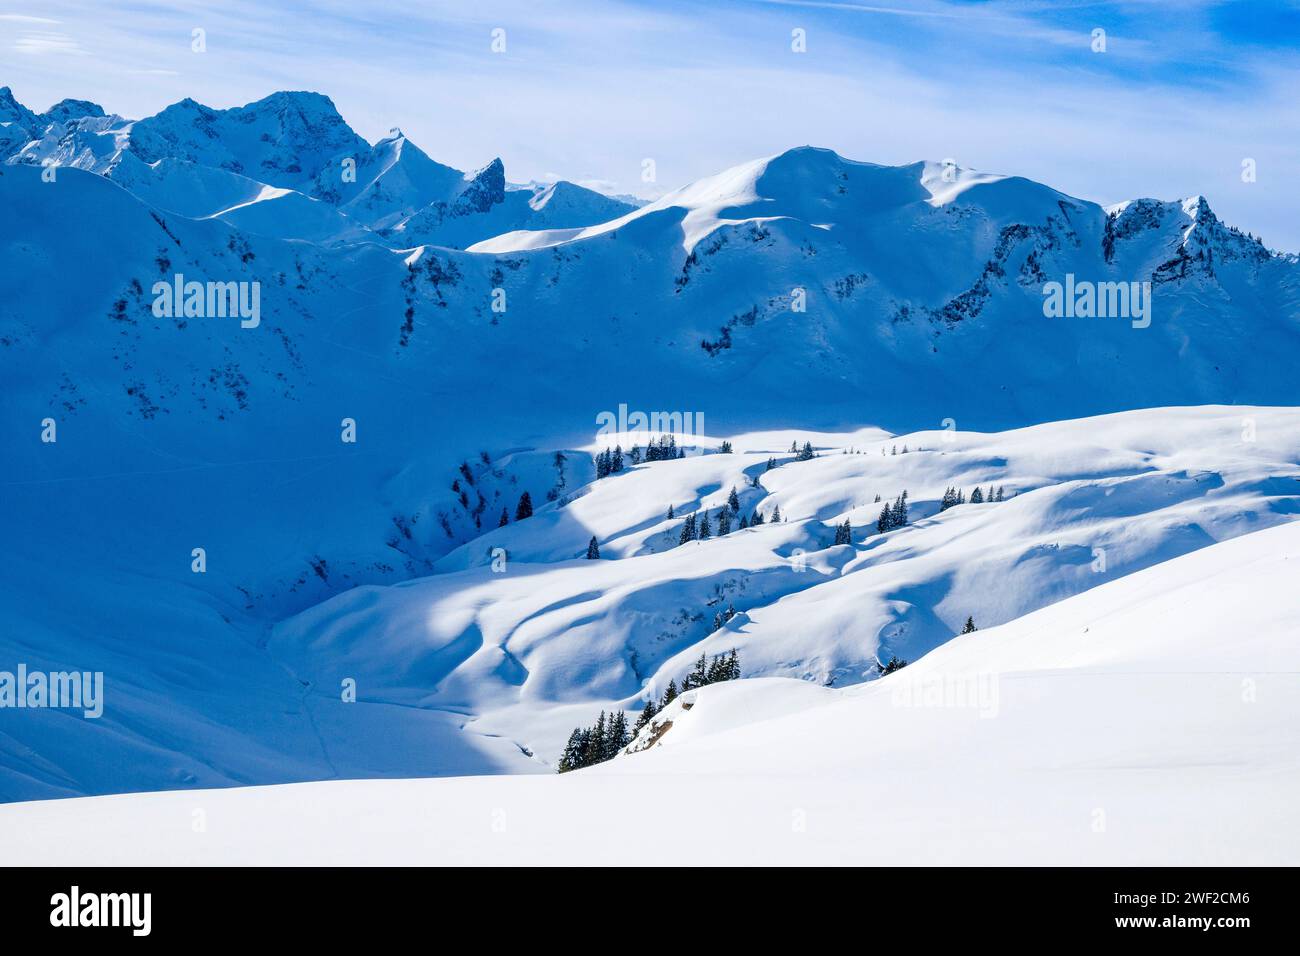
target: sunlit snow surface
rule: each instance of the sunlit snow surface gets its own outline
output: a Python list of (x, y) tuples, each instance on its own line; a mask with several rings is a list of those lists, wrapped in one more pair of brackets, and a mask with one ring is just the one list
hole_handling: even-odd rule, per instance
[[(714, 685), (698, 691), (657, 748), (570, 775), (341, 782), (37, 802), (0, 807), (0, 836), (13, 863), (621, 863), (690, 865), (708, 863), (939, 863), (1294, 864), (1300, 845), (1294, 806), (1300, 791), (1300, 649), (1294, 585), (1300, 560), (1300, 525), (1289, 523), (1170, 560), (998, 627), (958, 638), (887, 679), (840, 691), (775, 678)], [(710, 839), (684, 845), (684, 835), (704, 832)]]

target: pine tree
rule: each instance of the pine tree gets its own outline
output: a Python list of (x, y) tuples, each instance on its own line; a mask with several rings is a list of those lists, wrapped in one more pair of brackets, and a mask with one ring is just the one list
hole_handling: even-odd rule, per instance
[(582, 766), (591, 766), (604, 760), (605, 756), (607, 743), (606, 716), (602, 709), (597, 722), (588, 732), (585, 743)]
[(725, 661), (723, 655), (715, 655), (709, 663), (705, 683), (712, 684), (724, 679), (722, 676), (725, 665)]
[(652, 721), (658, 711), (655, 701), (651, 699), (646, 701), (645, 706), (634, 724), (632, 731), (633, 737)]
[(721, 454), (732, 454), (732, 442), (724, 440), (721, 444), (720, 451)]
[(773, 523), (778, 523), (782, 520), (780, 511), (779, 506), (775, 506), (773, 510), (771, 521)]
[(675, 517), (674, 512), (674, 507), (670, 504), (668, 508), (666, 517), (670, 520)]
[(740, 506), (738, 495), (734, 484), (728, 497), (728, 507), (733, 514), (739, 514)]
[(620, 710), (613, 714), (608, 723), (604, 744), (604, 760), (613, 759), (628, 744), (629, 739), (625, 712)]
[(669, 683), (665, 691), (663, 702), (660, 708), (661, 710), (669, 705), (672, 701), (676, 699), (679, 693), (675, 680), (670, 679)]
[(693, 513), (686, 518), (683, 524), (679, 538), (679, 544), (684, 544), (690, 541), (696, 540), (698, 536), (697, 532), (696, 515)]
[(600, 559), (600, 554), (597, 539), (594, 535), (589, 542), (586, 554), (586, 559), (591, 560)]
[(963, 627), (961, 633), (964, 634), (975, 632), (977, 628), (973, 621), (973, 616), (969, 616)]
[(528, 491), (524, 491), (521, 496), (516, 509), (515, 520), (517, 521), (525, 519), (532, 516), (533, 512), (533, 507), (530, 495)]
[(887, 675), (907, 666), (908, 662), (895, 656), (892, 656), (886, 665), (877, 665), (878, 669), (882, 675)]
[(731, 530), (732, 512), (729, 508), (723, 508), (719, 510), (718, 521), (718, 535), (723, 536), (729, 534)]
[(798, 447), (797, 440), (792, 442), (792, 447), (791, 445), (790, 453), (797, 454), (799, 450)]
[(498, 525), (498, 527), (504, 527), (509, 523), (508, 510), (507, 508), (503, 506)]
[(683, 683), (684, 690), (688, 684), (692, 687), (700, 687), (705, 686), (708, 682), (708, 663), (705, 654), (703, 652), (696, 663), (692, 671)]
[[(774, 457), (769, 457), (769, 458), (766, 464), (765, 471), (770, 471), (777, 467), (777, 465)], [(758, 484), (757, 476), (754, 476), (753, 483), (756, 488)]]
[(810, 442), (806, 441), (802, 449), (799, 450), (795, 460), (800, 461), (805, 461), (810, 460), (816, 456)]
[(907, 494), (905, 490), (892, 504), (886, 503), (881, 512), (876, 524), (877, 529), (879, 533), (908, 525), (908, 515)]
[(707, 540), (712, 537), (709, 515), (707, 510), (701, 514), (698, 526), (698, 540)]
[(756, 510), (751, 517), (750, 528), (764, 524), (764, 519), (761, 513)]
[(749, 528), (748, 518), (742, 515), (738, 526), (739, 530), (743, 530)]
[(842, 524), (836, 526), (836, 534), (834, 543), (837, 545), (852, 543), (852, 529), (849, 519), (846, 518)]
[(558, 764), (558, 772), (562, 773), (571, 771), (582, 767), (585, 747), (584, 731), (580, 728), (575, 728), (567, 742)]
[(1000, 502), (1004, 501), (1004, 486), (999, 486), (996, 493), (995, 501)]
[(970, 499), (970, 503), (983, 503), (984, 499), (983, 491), (977, 486), (972, 493)]

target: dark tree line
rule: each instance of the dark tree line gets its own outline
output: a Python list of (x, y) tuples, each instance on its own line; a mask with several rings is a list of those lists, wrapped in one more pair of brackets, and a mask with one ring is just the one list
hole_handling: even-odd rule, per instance
[(877, 664), (877, 669), (881, 675), (887, 675), (901, 669), (906, 666), (909, 662), (896, 656), (891, 656), (890, 660), (885, 664)]
[(611, 474), (623, 472), (624, 468), (624, 455), (621, 445), (616, 445), (612, 451), (608, 448), (597, 454), (595, 459), (596, 475), (598, 480)]
[[(595, 456), (596, 478), (600, 479), (623, 471), (628, 464), (637, 465), (642, 463), (685, 458), (685, 449), (677, 446), (675, 435), (664, 435), (655, 440), (649, 441), (643, 453), (639, 446), (633, 446), (626, 454), (619, 444), (612, 449), (607, 448)], [(724, 443), (724, 452), (730, 452), (730, 443)]]
[(617, 710), (607, 718), (603, 710), (596, 723), (588, 728), (575, 728), (570, 737), (560, 758), (558, 772), (562, 773), (610, 760), (631, 741), (625, 713)]
[(616, 711), (609, 715), (602, 711), (594, 725), (584, 728), (575, 728), (567, 742), (558, 765), (558, 772), (562, 773), (590, 766), (610, 760), (629, 744), (632, 738), (658, 714), (683, 692), (717, 682), (740, 679), (741, 673), (736, 649), (732, 649), (728, 654), (715, 655), (710, 661), (703, 653), (679, 688), (675, 680), (670, 680), (660, 703), (649, 700), (629, 732), (625, 712)]
[[(733, 516), (738, 512), (739, 502), (733, 489), (729, 505), (718, 510), (715, 520), (708, 511), (688, 515), (679, 530), (678, 543), (684, 544), (690, 541), (707, 540), (715, 536), (723, 536), (731, 533), (733, 529)], [(734, 525), (734, 531), (763, 525), (768, 520), (756, 509), (749, 518), (741, 514), (738, 524)], [(776, 523), (783, 520), (778, 506), (773, 509), (770, 521)], [(667, 512), (667, 519), (674, 518), (674, 508), (670, 505)]]
[[(990, 485), (987, 493), (977, 486), (971, 494), (969, 503), (998, 502), (1004, 501), (1004, 486), (999, 486), (996, 490)], [(962, 489), (949, 487), (945, 492), (940, 504), (940, 512), (968, 502)]]
[(877, 531), (882, 534), (893, 529), (906, 526), (909, 522), (908, 514), (907, 491), (905, 490), (892, 504), (886, 503), (876, 523)]

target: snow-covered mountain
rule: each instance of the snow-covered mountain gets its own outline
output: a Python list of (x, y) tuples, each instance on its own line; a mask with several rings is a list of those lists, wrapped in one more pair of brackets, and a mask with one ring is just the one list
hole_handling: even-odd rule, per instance
[[(1008, 624), (961, 637), (882, 681), (838, 691), (783, 679), (742, 680), (693, 690), (664, 712), (671, 724), (650, 750), (565, 776), (507, 775), (436, 780), (352, 781), (35, 802), (0, 807), (0, 839), (16, 864), (545, 864), (790, 864), (1286, 865), (1300, 856), (1293, 801), (1300, 786), (1300, 700), (1293, 691), (1300, 610), (1292, 596), (1300, 547), (1300, 524), (1289, 522), (1141, 570)], [(699, 847), (683, 850), (683, 834), (710, 833)]]
[(248, 233), (317, 242), (379, 242), (410, 247), (424, 242), (459, 247), (512, 229), (570, 227), (602, 221), (626, 213), (635, 207), (569, 183), (550, 183), (538, 188), (507, 187), (499, 158), (470, 175), (433, 161), (397, 130), (372, 146), (355, 133), (323, 94), (304, 92), (279, 92), (246, 106), (217, 111), (188, 98), (138, 122), (105, 115), (103, 108), (87, 101), (64, 100), (39, 116), (21, 105), (6, 87), (0, 94), (0, 121), (13, 128), (0, 143), (0, 156), (10, 163), (73, 167), (106, 175), (155, 208), (194, 218), (218, 218)]
[[(0, 92), (6, 163), (1, 165), (0, 426), (11, 437), (0, 517), (9, 543), (0, 555), (0, 660), (105, 671), (114, 700), (99, 724), (34, 712), (0, 734), (0, 796), (6, 799), (323, 778), (549, 770), (572, 726), (661, 690), (698, 655), (739, 647), (746, 673), (845, 685), (870, 679), (882, 654), (914, 658), (950, 639), (967, 615), (995, 625), (1202, 546), (1291, 520), (1300, 490), (1300, 425), (1294, 370), (1300, 357), (1300, 264), (1219, 221), (1205, 200), (1138, 200), (1108, 209), (1029, 181), (928, 163), (886, 168), (806, 147), (742, 165), (639, 207), (566, 183), (512, 187), (499, 159), (470, 174), (437, 163), (398, 132), (371, 146), (319, 94), (281, 93), (230, 111), (185, 101), (137, 122), (76, 100), (37, 114)], [(663, 410), (687, 455), (596, 478), (593, 454), (646, 437), (594, 434), (619, 408)], [(1149, 320), (1045, 316), (1044, 286), (1068, 281), (1151, 283)], [(179, 281), (238, 284), (257, 315), (155, 314), (159, 286), (171, 288)], [(733, 485), (746, 515), (780, 508), (785, 521), (676, 547), (684, 514), (722, 509)], [(945, 489), (1005, 486), (1007, 501), (937, 511)], [(912, 526), (876, 535), (878, 510), (906, 489)], [(794, 462), (790, 444), (809, 441), (820, 457)], [(846, 518), (855, 530), (850, 545), (833, 543)], [(339, 699), (344, 681), (355, 680), (356, 704)], [(523, 491), (536, 514), (514, 520)], [(582, 559), (594, 537), (602, 558)]]

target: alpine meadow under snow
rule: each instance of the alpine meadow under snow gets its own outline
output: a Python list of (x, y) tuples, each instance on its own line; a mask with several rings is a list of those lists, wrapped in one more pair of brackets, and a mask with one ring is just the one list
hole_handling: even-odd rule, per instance
[[(499, 158), (470, 173), (440, 164), (398, 131), (370, 145), (317, 93), (285, 92), (227, 111), (185, 100), (138, 121), (74, 99), (37, 114), (0, 87), (0, 425), (8, 436), (0, 511), (0, 671), (103, 672), (103, 716), (45, 707), (0, 712), (0, 839), (14, 861), (49, 861), (54, 833), (71, 860), (103, 862), (528, 862), (569, 861), (675, 862), (683, 831), (705, 825), (720, 838), (694, 862), (1293, 862), (1300, 857), (1296, 580), (1300, 549), (1300, 262), (1219, 220), (1205, 198), (1137, 199), (1106, 208), (1032, 181), (929, 162), (883, 167), (807, 146), (740, 165), (646, 203), (564, 182), (513, 184)], [(555, 774), (575, 729), (623, 713), (601, 766)], [(735, 651), (742, 680), (685, 681), (696, 666)], [(194, 806), (222, 822), (192, 834)]]

